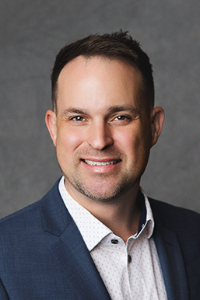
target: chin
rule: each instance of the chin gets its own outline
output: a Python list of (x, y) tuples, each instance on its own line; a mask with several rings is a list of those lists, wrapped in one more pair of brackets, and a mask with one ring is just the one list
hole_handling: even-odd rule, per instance
[(80, 185), (80, 183), (77, 183), (75, 187), (77, 191), (78, 191), (85, 196), (95, 201), (102, 202), (111, 202), (118, 198), (127, 192), (133, 185), (133, 183), (131, 182), (123, 182), (123, 185), (122, 183), (114, 184), (110, 184), (110, 185), (106, 187), (106, 185), (103, 186), (103, 184), (95, 185), (88, 187), (84, 185)]
[(120, 178), (99, 175), (94, 178), (88, 178), (88, 180), (79, 174), (76, 173), (76, 177), (70, 173), (69, 176), (63, 172), (65, 179), (65, 181), (68, 185), (70, 190), (70, 186), (81, 194), (95, 201), (104, 202), (110, 202), (118, 198), (124, 194), (138, 182), (139, 176), (133, 176), (133, 174), (121, 173)]

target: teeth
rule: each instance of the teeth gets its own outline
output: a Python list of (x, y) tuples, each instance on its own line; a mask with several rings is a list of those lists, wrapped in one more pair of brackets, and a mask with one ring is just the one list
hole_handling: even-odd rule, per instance
[(114, 161), (102, 162), (88, 160), (83, 160), (89, 165), (103, 166), (107, 165), (114, 164), (118, 161)]

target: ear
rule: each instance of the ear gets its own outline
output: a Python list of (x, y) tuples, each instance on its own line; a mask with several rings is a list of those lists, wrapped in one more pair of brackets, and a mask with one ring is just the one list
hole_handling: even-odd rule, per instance
[(53, 142), (54, 146), (56, 146), (57, 131), (56, 116), (55, 112), (51, 111), (53, 110), (49, 110), (46, 112), (45, 119), (46, 125), (50, 134), (51, 138)]
[(152, 146), (156, 144), (161, 133), (164, 120), (164, 110), (160, 107), (156, 107), (152, 110), (151, 115), (151, 119), (152, 137)]

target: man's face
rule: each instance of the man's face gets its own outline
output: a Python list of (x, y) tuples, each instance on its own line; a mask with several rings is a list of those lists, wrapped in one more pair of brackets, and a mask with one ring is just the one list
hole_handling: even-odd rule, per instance
[(142, 79), (139, 71), (127, 63), (117, 60), (112, 60), (99, 57), (93, 57), (89, 59), (79, 56), (67, 64), (62, 70), (58, 79), (57, 108), (57, 114), (47, 111), (46, 122), (56, 149), (58, 162), (65, 177), (65, 186), (68, 191), (74, 198), (85, 197), (101, 201), (108, 201), (118, 197), (134, 186), (138, 187), (141, 176), (146, 166), (148, 159), (151, 146), (155, 143), (152, 132), (153, 128), (151, 119), (147, 114), (141, 96), (141, 83)]

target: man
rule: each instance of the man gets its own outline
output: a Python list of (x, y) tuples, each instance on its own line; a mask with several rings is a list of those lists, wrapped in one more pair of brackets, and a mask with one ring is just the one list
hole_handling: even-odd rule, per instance
[(138, 43), (121, 30), (118, 34), (93, 35), (64, 47), (57, 56), (52, 74), (52, 89), (53, 111), (48, 110), (46, 114), (46, 123), (56, 150), (58, 160), (63, 176), (42, 200), (2, 220), (0, 224), (0, 299), (63, 299), (100, 299), (171, 299), (175, 300), (197, 299), (200, 281), (200, 217), (197, 213), (178, 208), (152, 199), (148, 199), (140, 187), (140, 180), (148, 161), (150, 149), (157, 141), (161, 132), (164, 116), (162, 107), (154, 107), (154, 89), (151, 64), (148, 57), (141, 49)]

